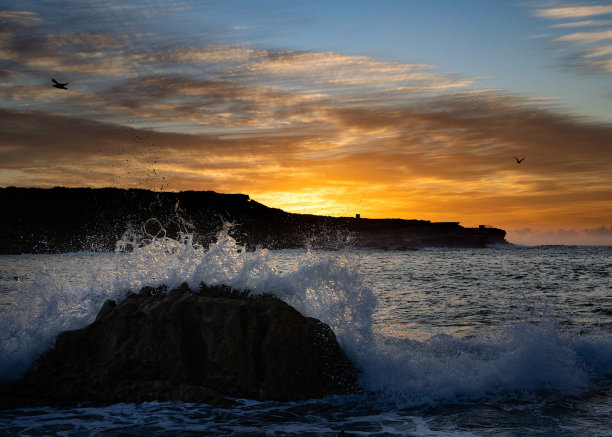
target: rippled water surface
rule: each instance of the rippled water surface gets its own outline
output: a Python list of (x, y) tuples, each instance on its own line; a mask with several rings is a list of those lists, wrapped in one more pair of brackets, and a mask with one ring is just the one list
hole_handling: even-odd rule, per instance
[(229, 238), (222, 239), (208, 250), (165, 242), (128, 253), (0, 256), (0, 377), (5, 380), (19, 377), (61, 330), (78, 328), (92, 321), (105, 298), (121, 299), (127, 289), (137, 289), (144, 285), (222, 283), (259, 292), (273, 292), (305, 314), (320, 318), (333, 328), (344, 350), (362, 371), (361, 382), (369, 394), (292, 403), (238, 401), (235, 407), (225, 408), (179, 403), (118, 404), (102, 408), (39, 408), (0, 411), (0, 435), (170, 435), (194, 433), (212, 435), (335, 435), (342, 430), (359, 435), (499, 435), (612, 436), (612, 247), (551, 247), (484, 249), (444, 249), (401, 252), (360, 250), (336, 252), (281, 251), (245, 253)]
[(545, 313), (569, 330), (587, 330), (612, 329), (612, 253), (610, 247), (536, 247), (528, 248), (478, 250), (465, 249), (400, 252), (371, 252), (361, 259), (361, 268), (365, 281), (378, 295), (377, 321), (380, 329), (395, 336), (413, 336), (420, 337), (434, 333), (470, 334), (500, 323), (529, 319), (538, 319)]

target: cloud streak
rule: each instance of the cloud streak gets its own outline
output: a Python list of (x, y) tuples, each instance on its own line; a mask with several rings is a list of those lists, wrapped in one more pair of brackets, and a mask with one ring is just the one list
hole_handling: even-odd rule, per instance
[[(579, 28), (598, 28), (598, 30), (592, 30), (560, 34), (551, 38), (551, 42), (566, 44), (570, 54), (566, 56), (566, 64), (594, 74), (608, 75), (612, 73), (612, 54), (609, 50), (609, 43), (612, 39), (612, 5), (571, 6), (556, 8), (541, 8), (533, 11), (533, 15), (545, 19), (562, 21), (550, 26), (556, 30), (565, 30)], [(594, 17), (603, 19), (574, 21), (576, 19), (587, 18)]]
[(603, 15), (612, 15), (612, 5), (594, 5), (592, 6), (578, 6), (555, 8), (549, 8), (539, 9), (535, 11), (535, 15), (543, 18), (564, 19), (582, 18)]
[(36, 13), (28, 11), (0, 11), (0, 21), (3, 25), (7, 31), (9, 27), (20, 26), (18, 27), (27, 26), (31, 26), (40, 22), (40, 19)]
[(610, 40), (612, 39), (612, 29), (598, 32), (582, 32), (574, 33), (562, 36), (555, 38), (555, 41), (564, 41), (575, 42), (585, 44), (603, 41)]
[[(259, 200), (288, 199), (284, 206), (303, 212), (321, 212), (318, 207), (344, 214), (343, 205), (355, 204), (356, 193), (365, 193), (359, 211), (366, 216), (388, 216), (452, 220), (463, 210), (461, 220), (473, 225), (480, 219), (495, 223), (501, 220), (519, 225), (526, 215), (535, 223), (561, 222), (569, 225), (577, 223), (596, 225), (609, 214), (611, 165), (608, 158), (612, 127), (587, 123), (581, 119), (534, 106), (521, 97), (492, 93), (474, 95), (469, 93), (431, 98), (414, 104), (347, 107), (329, 105), (323, 111), (319, 106), (290, 108), (316, 121), (296, 123), (285, 129), (253, 128), (245, 122), (246, 131), (232, 135), (164, 133), (41, 113), (6, 111), (2, 114), (1, 174), (11, 174), (23, 185), (40, 185), (62, 173), (66, 184), (77, 185), (96, 173), (100, 187), (109, 183), (97, 170), (103, 168), (127, 186), (151, 183), (153, 170), (175, 189), (202, 188), (229, 192), (246, 191)], [(290, 196), (311, 193), (311, 200), (298, 207)], [(519, 168), (511, 156), (527, 152), (529, 157)]]

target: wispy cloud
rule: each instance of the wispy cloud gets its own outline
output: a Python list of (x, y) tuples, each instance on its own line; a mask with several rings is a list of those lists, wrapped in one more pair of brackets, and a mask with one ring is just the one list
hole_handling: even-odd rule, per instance
[(554, 8), (546, 8), (538, 9), (533, 13), (537, 16), (545, 18), (564, 19), (582, 18), (587, 17), (612, 14), (612, 5), (593, 5), (591, 6), (573, 6)]
[(598, 32), (579, 32), (561, 36), (554, 39), (556, 41), (565, 41), (586, 44), (603, 41), (612, 39), (612, 29)]
[(128, 74), (135, 68), (135, 63), (128, 58), (122, 55), (121, 37), (101, 34), (30, 34), (26, 37), (22, 37), (19, 33), (9, 33), (0, 34), (0, 59), (11, 63), (14, 68), (19, 68), (37, 69), (43, 71), (50, 71), (120, 76)]
[[(587, 31), (559, 34), (551, 37), (551, 41), (568, 45), (569, 54), (565, 57), (567, 65), (580, 68), (584, 71), (597, 74), (612, 74), (612, 55), (607, 49), (606, 43), (612, 39), (612, 5), (606, 4), (593, 4), (588, 6), (580, 5), (569, 5), (565, 7), (543, 8), (533, 10), (534, 15), (541, 18), (560, 21), (550, 26), (556, 30), (563, 30), (584, 27), (597, 27), (602, 30)], [(586, 17), (599, 17), (604, 19), (574, 21)]]
[(612, 21), (608, 20), (587, 20), (583, 21), (580, 21), (561, 23), (550, 26), (553, 28), (566, 28), (587, 27), (597, 27), (608, 26), (612, 25)]
[(28, 11), (0, 11), (0, 23), (7, 25), (16, 24), (22, 26), (30, 26), (38, 23), (41, 21), (39, 16), (36, 13)]
[[(612, 126), (594, 124), (535, 105), (522, 97), (492, 92), (445, 95), (402, 104), (350, 106), (340, 104), (284, 106), (286, 121), (297, 115), (309, 120), (271, 129), (251, 126), (248, 113), (240, 125), (240, 111), (251, 111), (246, 106), (233, 115), (236, 126), (223, 134), (161, 132), (41, 113), (5, 111), (1, 114), (0, 171), (25, 185), (49, 184), (61, 172), (65, 184), (80, 185), (93, 174), (99, 186), (111, 183), (136, 186), (161, 180), (171, 181), (171, 189), (201, 188), (230, 192), (247, 192), (260, 201), (276, 199), (275, 205), (303, 212), (336, 212), (344, 215), (350, 203), (365, 216), (378, 215), (464, 221), (471, 224), (483, 219), (492, 224), (501, 219), (519, 225), (529, 210), (533, 222), (581, 223), (586, 220), (595, 225), (605, 219), (605, 205), (611, 201), (609, 188), (612, 165), (608, 158)], [(527, 154), (527, 159), (519, 168), (511, 156)], [(303, 195), (309, 198), (298, 209), (294, 199)], [(365, 193), (359, 207), (355, 204), (355, 193)]]

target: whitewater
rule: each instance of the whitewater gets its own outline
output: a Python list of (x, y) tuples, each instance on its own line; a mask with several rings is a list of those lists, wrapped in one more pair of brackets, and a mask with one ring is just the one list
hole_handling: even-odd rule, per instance
[(161, 237), (142, 240), (126, 234), (114, 253), (0, 256), (0, 382), (19, 378), (64, 330), (80, 328), (92, 322), (105, 299), (119, 300), (146, 285), (175, 287), (186, 281), (190, 286), (226, 284), (236, 289), (275, 294), (307, 316), (316, 317), (331, 326), (345, 352), (361, 372), (360, 383), (367, 393), (298, 402), (261, 402), (239, 399), (232, 408), (174, 402), (59, 408), (45, 407), (0, 410), (0, 434), (7, 435), (269, 435), (336, 435), (341, 431), (358, 435), (461, 436), (499, 435), (612, 436), (612, 247), (579, 247), (559, 246), (393, 251), (350, 249), (335, 251), (301, 250), (245, 251), (223, 230), (210, 248), (196, 245), (188, 233), (177, 240)]

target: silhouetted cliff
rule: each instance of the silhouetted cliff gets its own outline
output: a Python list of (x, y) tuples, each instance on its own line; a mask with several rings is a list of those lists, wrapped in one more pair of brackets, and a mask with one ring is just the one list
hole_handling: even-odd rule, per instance
[(248, 195), (187, 191), (178, 193), (166, 192), (154, 192), (138, 189), (119, 189), (57, 188), (49, 189), (8, 187), (0, 189), (0, 203), (3, 213), (0, 217), (0, 254), (69, 252), (78, 251), (113, 251), (115, 244), (130, 227), (141, 236), (166, 236), (174, 238), (181, 232), (191, 232), (196, 236), (195, 242), (206, 246), (214, 241), (218, 232), (226, 222), (232, 223), (229, 233), (240, 243), (251, 249), (258, 246), (274, 249), (306, 247), (333, 249), (344, 246), (404, 249), (427, 247), (483, 247), (494, 244), (506, 244), (504, 230), (486, 227), (465, 228), (456, 223), (436, 223), (418, 220), (341, 218), (287, 213), (279, 209), (270, 208), (249, 199)]

